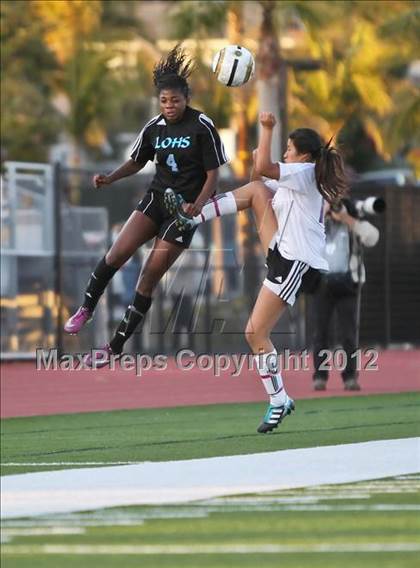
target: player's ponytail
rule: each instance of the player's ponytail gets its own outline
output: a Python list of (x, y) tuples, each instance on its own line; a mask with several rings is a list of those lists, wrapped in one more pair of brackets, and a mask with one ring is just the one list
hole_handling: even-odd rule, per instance
[(337, 202), (345, 196), (348, 190), (343, 160), (338, 150), (331, 145), (332, 138), (324, 145), (318, 133), (312, 129), (304, 128), (298, 128), (289, 135), (298, 153), (303, 154), (308, 153), (315, 162), (315, 176), (318, 189), (321, 194), (329, 203), (333, 203)]
[(184, 51), (178, 43), (170, 52), (155, 65), (153, 75), (154, 84), (158, 92), (165, 89), (173, 89), (180, 90), (187, 99), (190, 94), (190, 90), (187, 79), (193, 70), (194, 63), (189, 59)]

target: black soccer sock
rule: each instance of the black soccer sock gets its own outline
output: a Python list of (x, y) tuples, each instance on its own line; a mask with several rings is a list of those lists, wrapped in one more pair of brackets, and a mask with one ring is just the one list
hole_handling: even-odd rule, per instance
[(86, 308), (91, 312), (93, 312), (99, 300), (107, 285), (118, 269), (107, 264), (104, 256), (99, 262), (91, 276), (85, 292), (85, 298), (82, 306)]
[(137, 326), (141, 323), (150, 307), (152, 302), (152, 298), (144, 296), (136, 292), (136, 294), (132, 305), (129, 305), (122, 320), (119, 325), (114, 336), (110, 342), (110, 346), (114, 354), (115, 353), (121, 353), (125, 342), (129, 339), (134, 332)]

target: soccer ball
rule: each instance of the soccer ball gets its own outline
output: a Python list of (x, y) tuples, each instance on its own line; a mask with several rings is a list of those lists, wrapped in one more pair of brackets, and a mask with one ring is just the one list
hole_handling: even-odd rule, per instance
[(245, 84), (253, 75), (255, 67), (255, 62), (252, 54), (245, 47), (234, 45), (228, 45), (216, 53), (213, 59), (212, 65), (212, 69), (218, 81), (227, 86), (239, 86)]

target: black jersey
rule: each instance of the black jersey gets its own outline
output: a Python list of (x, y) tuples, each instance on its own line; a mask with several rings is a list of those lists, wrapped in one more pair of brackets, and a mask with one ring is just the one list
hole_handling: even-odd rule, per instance
[(212, 121), (204, 114), (197, 110), (187, 106), (182, 119), (174, 124), (166, 121), (162, 114), (151, 119), (142, 130), (134, 144), (130, 157), (135, 161), (143, 164), (156, 158), (156, 172), (149, 189), (162, 192), (168, 187), (181, 194), (187, 202), (193, 202), (201, 191), (206, 179), (206, 172), (216, 168), (227, 162), (224, 146)]

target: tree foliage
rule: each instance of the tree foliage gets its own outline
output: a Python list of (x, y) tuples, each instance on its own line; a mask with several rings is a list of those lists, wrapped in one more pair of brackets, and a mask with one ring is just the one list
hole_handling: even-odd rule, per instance
[[(8, 159), (33, 160), (47, 160), (48, 147), (62, 136), (73, 144), (77, 163), (81, 150), (94, 149), (102, 145), (108, 136), (125, 125), (132, 131), (138, 131), (140, 123), (149, 112), (149, 103), (152, 92), (150, 85), (150, 72), (155, 56), (151, 58), (150, 51), (141, 49), (134, 67), (129, 69), (125, 64), (124, 53), (115, 48), (117, 43), (137, 38), (141, 23), (134, 15), (134, 3), (75, 0), (30, 0), (23, 2), (1, 2), (2, 28), (2, 74), (5, 78), (2, 90), (2, 146)], [(132, 118), (137, 118), (138, 122), (134, 126)], [(117, 57), (121, 63), (115, 64)]]
[[(149, 3), (111, 0), (28, 0), (24, 2), (1, 2), (2, 39), (2, 144), (9, 159), (45, 160), (49, 146), (63, 131), (81, 148), (97, 148), (121, 129), (137, 131), (150, 112), (154, 93), (150, 78), (152, 68), (160, 52), (151, 39), (151, 30), (141, 23), (141, 15)], [(240, 2), (217, 0), (211, 2), (189, 1), (168, 2), (168, 35), (178, 39), (195, 37), (203, 46), (208, 37), (229, 37), (229, 14), (242, 7), (255, 9), (255, 21), (265, 6), (270, 11), (279, 40), (285, 33), (305, 39), (286, 56), (321, 60), (321, 68), (314, 72), (288, 70), (288, 118), (290, 128), (303, 124), (317, 128), (326, 136), (336, 134), (341, 128), (351, 146), (365, 147), (357, 142), (364, 136), (381, 160), (390, 160), (392, 156), (409, 152), (418, 142), (420, 117), (418, 88), (407, 75), (408, 64), (418, 58), (418, 40), (420, 29), (420, 12), (417, 1), (409, 0), (376, 1), (372, 0), (314, 1), (299, 0)], [(226, 126), (237, 111), (236, 94), (216, 82), (200, 56), (199, 49), (197, 70), (192, 77), (195, 104), (213, 116), (219, 127)], [(247, 127), (253, 132), (258, 102), (252, 90), (246, 93)], [(136, 41), (135, 62), (128, 64), (127, 45), (128, 41)], [(67, 99), (67, 111), (58, 112), (53, 103), (59, 97)], [(370, 165), (355, 157), (355, 163), (363, 169)]]
[(50, 74), (57, 69), (55, 60), (42, 40), (41, 25), (34, 15), (31, 5), (27, 3), (24, 10), (21, 3), (13, 2), (1, 2), (1, 70), (2, 78), (1, 101), (2, 110), (1, 133), (2, 157), (11, 160), (23, 159), (37, 161), (46, 159), (48, 145), (54, 142), (59, 128), (59, 118), (50, 101), (52, 90), (49, 81)]
[[(351, 2), (341, 3), (331, 2), (333, 13), (339, 3), (339, 18), (324, 29), (321, 35), (318, 29), (308, 34), (309, 55), (322, 61), (322, 67), (319, 71), (295, 75), (291, 72), (290, 107), (293, 126), (308, 121), (313, 127), (318, 127), (325, 136), (330, 136), (343, 129), (342, 139), (348, 147), (347, 152), (354, 167), (362, 170), (382, 164), (411, 144), (415, 143), (414, 129), (409, 127), (410, 120), (419, 123), (415, 117), (418, 92), (406, 77), (407, 66), (414, 55), (413, 46), (415, 42), (409, 38), (401, 44), (401, 38), (396, 32), (398, 22), (407, 24), (407, 14), (411, 9), (411, 2), (398, 2), (388, 1), (386, 10), (378, 10), (379, 2)], [(370, 160), (363, 156), (363, 152), (370, 156)]]

